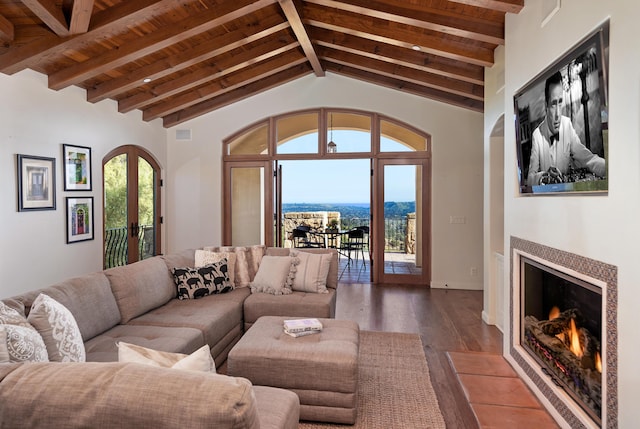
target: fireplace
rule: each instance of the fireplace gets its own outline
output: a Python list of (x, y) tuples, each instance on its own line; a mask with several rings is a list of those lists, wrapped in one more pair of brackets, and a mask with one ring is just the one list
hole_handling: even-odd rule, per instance
[(520, 259), (520, 285), (521, 289), (520, 320), (520, 344), (541, 366), (541, 370), (566, 391), (587, 414), (600, 426), (601, 421), (602, 379), (601, 349), (602, 321), (602, 292), (600, 287), (523, 256)]
[(617, 270), (614, 266), (528, 241), (512, 237), (511, 268), (512, 272), (510, 337), (511, 345), (509, 354), (520, 374), (557, 419), (563, 419), (570, 428), (617, 428)]

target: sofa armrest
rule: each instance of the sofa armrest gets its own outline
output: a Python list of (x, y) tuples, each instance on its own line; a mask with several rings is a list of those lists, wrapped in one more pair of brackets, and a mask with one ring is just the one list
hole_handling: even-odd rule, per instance
[(208, 373), (160, 368), (132, 363), (29, 363), (14, 365), (0, 365), (0, 427), (58, 428), (123, 428), (156, 427), (169, 428), (210, 427), (235, 429), (260, 427), (258, 409), (251, 383), (245, 379)]

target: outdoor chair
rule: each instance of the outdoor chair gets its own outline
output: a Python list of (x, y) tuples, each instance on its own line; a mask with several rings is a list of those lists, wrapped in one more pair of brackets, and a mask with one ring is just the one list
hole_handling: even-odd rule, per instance
[(292, 232), (292, 236), (293, 246), (297, 248), (320, 248), (324, 247), (324, 238), (320, 236), (320, 240), (318, 240), (318, 236), (313, 233), (309, 227), (303, 225), (295, 228)]
[(355, 260), (357, 264), (358, 258), (358, 251), (362, 256), (363, 265), (365, 264), (364, 251), (364, 240), (365, 232), (363, 229), (355, 228), (345, 233), (343, 238), (340, 243), (339, 250), (339, 254), (345, 255), (348, 259), (347, 263), (349, 266), (353, 258), (351, 257), (352, 252), (355, 252)]

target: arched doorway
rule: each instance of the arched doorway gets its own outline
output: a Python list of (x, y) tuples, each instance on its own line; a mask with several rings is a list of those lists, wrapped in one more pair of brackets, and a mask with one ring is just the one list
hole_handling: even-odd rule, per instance
[(131, 263), (157, 255), (161, 253), (161, 228), (160, 202), (161, 172), (159, 164), (149, 152), (138, 146), (128, 145), (116, 148), (103, 158), (104, 216), (103, 222), (104, 242), (104, 267), (109, 268)]
[[(342, 109), (324, 108), (294, 112), (269, 118), (245, 128), (224, 141), (223, 158), (223, 245), (247, 245), (259, 243), (270, 245), (283, 245), (288, 232), (282, 216), (282, 163), (303, 162), (315, 165), (354, 161), (364, 161), (367, 165), (365, 173), (368, 184), (368, 202), (370, 211), (365, 222), (370, 231), (369, 240), (374, 282), (430, 284), (430, 222), (431, 156), (429, 135), (397, 120), (376, 113)], [(350, 171), (348, 167), (327, 169), (316, 173), (310, 167), (307, 180), (313, 180), (314, 186), (309, 186), (309, 192), (314, 194), (320, 191), (331, 175), (337, 174), (338, 170)], [(411, 200), (393, 228), (389, 228), (390, 213), (398, 214), (394, 198), (405, 198)], [(400, 263), (394, 263), (398, 256), (398, 251), (402, 252), (408, 269), (398, 270)], [(325, 219), (319, 227), (326, 228)], [(390, 249), (392, 243), (397, 243), (397, 247)]]
[(485, 267), (489, 267), (485, 272), (484, 302), (483, 319), (486, 323), (495, 325), (503, 331), (504, 319), (504, 302), (505, 298), (504, 291), (504, 225), (504, 114), (496, 121), (489, 137), (488, 160), (485, 190)]

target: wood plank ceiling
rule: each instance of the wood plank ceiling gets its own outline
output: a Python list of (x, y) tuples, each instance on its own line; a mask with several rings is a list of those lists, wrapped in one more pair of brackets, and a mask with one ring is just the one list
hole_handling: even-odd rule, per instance
[(525, 0), (128, 0), (0, 0), (0, 73), (11, 74), (30, 68), (47, 75), (50, 89), (58, 90), (73, 85), (86, 89), (89, 103), (109, 98), (117, 101), (120, 113), (140, 108), (146, 121), (161, 118), (165, 127), (170, 127), (313, 72), (320, 79), (327, 71), (477, 111), (483, 111), (484, 67), (493, 65), (494, 49), (504, 43), (505, 13), (519, 13)]

